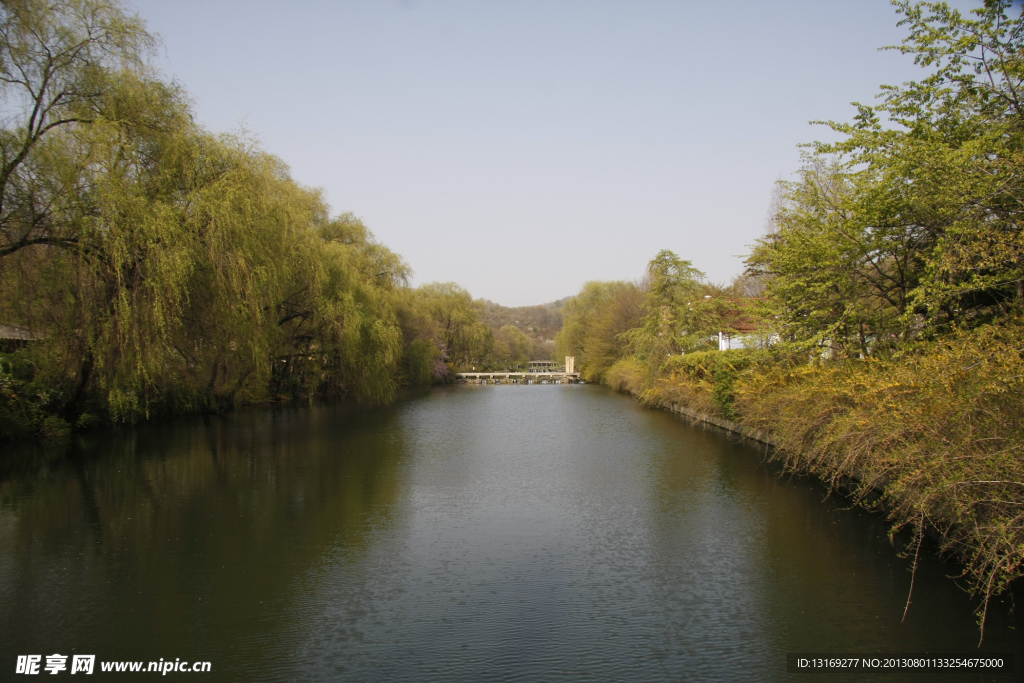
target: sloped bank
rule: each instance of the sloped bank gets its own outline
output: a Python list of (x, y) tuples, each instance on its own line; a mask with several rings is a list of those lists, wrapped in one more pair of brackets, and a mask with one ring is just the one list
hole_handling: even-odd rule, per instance
[(990, 598), (1008, 590), (1024, 571), (1024, 334), (1015, 327), (989, 327), (923, 346), (893, 358), (807, 363), (807, 355), (775, 351), (694, 353), (671, 358), (655, 371), (635, 358), (620, 359), (606, 374), (604, 383), (635, 396), (640, 401), (772, 446), (767, 457), (782, 463), (787, 470), (815, 476), (867, 508), (884, 510), (891, 522), (892, 533), (908, 531), (912, 540), (903, 551), (916, 558), (925, 534), (935, 538), (942, 553), (960, 560), (971, 591), (979, 599), (978, 618), (982, 628)]
[[(708, 412), (702, 412), (674, 402), (664, 402), (655, 407), (683, 416), (693, 425), (707, 425), (736, 434), (742, 439), (764, 444), (766, 448), (765, 454), (771, 459), (773, 449), (776, 445), (771, 433), (765, 430), (755, 429), (734, 421), (725, 419)], [(856, 490), (864, 478), (864, 472), (854, 471), (842, 487), (844, 493), (848, 493), (852, 490)], [(886, 481), (876, 481), (872, 487), (871, 501), (877, 500), (884, 492)], [(940, 538), (931, 527), (926, 527), (925, 534), (937, 540)]]
[(770, 433), (764, 431), (751, 428), (740, 423), (722, 418), (707, 412), (698, 411), (681, 404), (673, 402), (662, 402), (657, 407), (683, 416), (695, 424), (699, 423), (708, 424), (739, 435), (743, 438), (762, 443), (770, 447), (775, 445)]

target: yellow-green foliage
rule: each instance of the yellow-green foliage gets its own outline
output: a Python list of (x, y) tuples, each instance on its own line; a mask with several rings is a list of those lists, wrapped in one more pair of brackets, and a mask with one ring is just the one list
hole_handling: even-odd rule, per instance
[(759, 365), (740, 375), (736, 385), (735, 409), (745, 424), (771, 432), (781, 458), (794, 468), (815, 473), (836, 484), (855, 479), (855, 494), (865, 500), (875, 487), (884, 491), (881, 499), (897, 529), (908, 525), (920, 534), (925, 525), (939, 531), (943, 549), (963, 559), (975, 590), (986, 598), (1003, 590), (1024, 568), (1024, 326), (984, 326), (884, 361), (871, 360), (800, 366)]
[(731, 329), (724, 319), (728, 306), (718, 288), (707, 284), (703, 273), (671, 251), (662, 249), (648, 264), (647, 277), (649, 285), (643, 300), (644, 316), (635, 327), (621, 334), (621, 338), (628, 342), (629, 352), (651, 363), (653, 373), (662, 359), (670, 356), (713, 348), (717, 345), (717, 333)]
[(495, 343), (493, 351), (494, 359), (507, 365), (519, 364), (524, 367), (531, 361), (531, 353), (535, 346), (533, 341), (515, 325), (505, 325), (500, 328), (495, 336)]
[(716, 351), (702, 351), (668, 358), (654, 383), (654, 396), (659, 403), (680, 403), (699, 411), (733, 420), (738, 417), (734, 409), (735, 387), (736, 380), (744, 370), (759, 362), (766, 362), (770, 357), (768, 352), (759, 350), (739, 350), (726, 352)]
[(422, 337), (430, 339), (437, 349), (438, 358), (449, 366), (449, 370), (436, 373), (435, 379), (445, 379), (452, 369), (458, 370), (480, 364), (481, 360), (490, 354), (494, 344), (493, 334), (490, 328), (480, 320), (483, 306), (481, 302), (475, 302), (468, 291), (455, 283), (428, 283), (409, 293), (405, 305), (407, 318), (419, 320), (414, 325)]
[(27, 430), (54, 431), (61, 425), (36, 413), (85, 426), (100, 417), (126, 422), (158, 411), (194, 411), (317, 391), (338, 392), (362, 401), (381, 402), (393, 399), (400, 378), (405, 340), (398, 313), (409, 269), (399, 257), (377, 243), (359, 220), (347, 214), (332, 218), (320, 191), (296, 184), (283, 163), (246, 138), (211, 135), (194, 123), (187, 96), (176, 86), (162, 81), (144, 64), (151, 37), (116, 1), (82, 0), (54, 3), (27, 1), (0, 5), (0, 73), (6, 84), (0, 95), (8, 116), (0, 133), (0, 204), (0, 322), (27, 328), (34, 339), (16, 354), (28, 371), (4, 381), (4, 414), (0, 436)]
[(643, 401), (648, 387), (648, 366), (632, 356), (618, 359), (607, 371), (604, 376), (604, 383), (618, 391), (629, 392)]
[(786, 199), (773, 219), (775, 229), (757, 243), (748, 264), (766, 277), (769, 308), (785, 338), (827, 346), (834, 353), (865, 356), (884, 347), (996, 321), (1020, 306), (1024, 288), (1024, 236), (1019, 219), (1024, 191), (1024, 110), (1018, 95), (1024, 83), (1024, 13), (1010, 0), (989, 0), (966, 15), (943, 2), (894, 2), (909, 33), (899, 49), (929, 71), (921, 80), (882, 88), (875, 106), (859, 105), (853, 122), (828, 124), (839, 136), (837, 143), (814, 143), (796, 182), (784, 183)]
[(863, 500), (876, 485), (896, 527), (936, 528), (945, 550), (961, 557), (974, 587), (986, 600), (1020, 576), (1024, 559), (1024, 394), (1022, 387), (1024, 244), (1019, 217), (1024, 192), (1021, 149), (1024, 142), (1024, 111), (1017, 96), (1024, 82), (1024, 12), (1007, 0), (992, 0), (964, 15), (942, 2), (894, 2), (909, 32), (899, 49), (930, 70), (920, 81), (882, 89), (877, 107), (860, 106), (852, 123), (830, 123), (840, 141), (814, 144), (797, 182), (784, 184), (785, 200), (773, 217), (773, 228), (756, 246), (748, 264), (766, 279), (765, 309), (799, 361), (758, 366), (735, 379), (733, 409), (746, 424), (772, 432), (787, 463), (835, 482), (857, 479), (856, 492)]
[(644, 293), (634, 283), (620, 282), (587, 282), (580, 293), (565, 303), (563, 310), (563, 328), (555, 337), (555, 357), (574, 356), (580, 372), (587, 381), (598, 382), (622, 354), (627, 344), (623, 334), (637, 327), (643, 315)]

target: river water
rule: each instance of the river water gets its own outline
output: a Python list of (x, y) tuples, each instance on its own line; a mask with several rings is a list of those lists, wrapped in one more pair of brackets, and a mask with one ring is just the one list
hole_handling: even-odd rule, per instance
[[(912, 574), (890, 543), (884, 517), (855, 510), (811, 480), (788, 477), (762, 462), (763, 452), (597, 386), (447, 386), (374, 410), (329, 405), (244, 411), (221, 417), (180, 419), (82, 439), (64, 449), (8, 448), (0, 478), (0, 680), (14, 680), (17, 655), (95, 654), (97, 660), (210, 661), (210, 674), (169, 673), (169, 677), (211, 680), (484, 681), (834, 680), (837, 676), (787, 672), (786, 653), (1013, 653), (1024, 671), (1024, 625), (1006, 599), (993, 602), (981, 650), (971, 600), (948, 576), (956, 567), (922, 555), (906, 620), (902, 620)], [(874, 676), (870, 680), (1011, 680), (977, 673)]]

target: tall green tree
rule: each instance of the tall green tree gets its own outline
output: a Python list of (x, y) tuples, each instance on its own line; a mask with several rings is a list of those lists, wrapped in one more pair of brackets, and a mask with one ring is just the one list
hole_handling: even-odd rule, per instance
[(66, 0), (58, 3), (44, 0), (6, 0), (0, 4), (0, 90), (6, 118), (0, 136), (0, 257), (37, 244), (70, 248), (79, 244), (83, 225), (69, 209), (69, 198), (77, 191), (76, 172), (90, 163), (90, 145), (70, 142), (66, 136), (111, 116), (111, 94), (124, 79), (134, 83), (147, 74), (145, 59), (154, 42), (139, 19), (126, 14), (121, 3), (104, 0)]
[(877, 213), (877, 186), (870, 177), (820, 159), (811, 159), (796, 182), (785, 183), (786, 201), (775, 217), (774, 230), (759, 241), (746, 263), (766, 281), (770, 316), (785, 339), (826, 350), (830, 353), (866, 354), (893, 335), (905, 335), (909, 322), (910, 294), (919, 283), (923, 265), (921, 236), (899, 228), (890, 230), (869, 219)]
[(525, 366), (529, 363), (534, 347), (534, 342), (524, 332), (514, 325), (503, 325), (495, 336), (495, 344), (493, 354), (498, 363), (506, 367), (517, 364)]
[(668, 356), (702, 349), (717, 348), (717, 334), (728, 329), (724, 318), (729, 306), (722, 298), (711, 293), (716, 290), (707, 284), (704, 273), (693, 267), (692, 262), (682, 259), (672, 251), (662, 249), (648, 265), (649, 290), (644, 301), (645, 314), (639, 325), (626, 334), (632, 352), (641, 359), (658, 366)]
[[(398, 308), (406, 294), (408, 267), (351, 215), (332, 216), (320, 192), (294, 183), (285, 164), (245, 138), (212, 135), (195, 124), (184, 92), (160, 80), (144, 61), (153, 39), (118, 3), (89, 0), (49, 3), (27, 0), (0, 4), (0, 109), (8, 113), (0, 134), (0, 322), (28, 327), (37, 340), (17, 353), (22, 393), (4, 390), (0, 417), (23, 414), (25, 401), (38, 401), (42, 409), (73, 421), (97, 413), (114, 420), (133, 420), (159, 410), (189, 411), (219, 408), (241, 402), (331, 390), (365, 401), (385, 402), (395, 395), (404, 353)], [(0, 362), (0, 381), (10, 390), (14, 381)]]
[(428, 312), (434, 326), (434, 336), (442, 359), (456, 367), (467, 367), (481, 362), (490, 352), (494, 342), (493, 335), (489, 327), (480, 320), (483, 310), (482, 304), (477, 304), (465, 289), (454, 283), (430, 283), (419, 288), (416, 294), (423, 309)]
[(1005, 319), (1021, 307), (1024, 278), (1024, 237), (1020, 225), (1024, 196), (1024, 113), (1020, 94), (1024, 85), (1024, 23), (1011, 1), (989, 0), (966, 16), (942, 2), (895, 3), (910, 34), (898, 48), (929, 72), (923, 79), (898, 86), (883, 86), (877, 106), (858, 105), (853, 123), (827, 123), (844, 138), (838, 143), (816, 144), (799, 181), (788, 185), (787, 207), (781, 212), (780, 231), (761, 240), (750, 259), (753, 270), (769, 275), (772, 310), (791, 336), (861, 351)]

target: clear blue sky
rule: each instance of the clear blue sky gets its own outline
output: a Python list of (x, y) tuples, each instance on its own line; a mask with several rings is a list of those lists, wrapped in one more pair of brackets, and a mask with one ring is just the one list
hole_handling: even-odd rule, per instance
[(888, 0), (831, 0), (702, 2), (642, 0), (422, 0), (253, 2), (135, 0), (134, 7), (164, 42), (156, 63), (191, 92), (199, 120), (211, 130), (230, 133), (244, 124), (269, 151), (286, 160), (299, 183), (323, 188), (334, 210), (358, 214), (382, 242), (402, 255), (416, 272), (414, 282), (455, 281), (477, 296), (513, 306), (546, 302), (575, 293), (586, 280), (636, 279), (659, 249), (672, 249), (720, 283), (740, 272), (748, 247), (761, 233), (774, 181), (799, 167), (799, 143), (828, 137), (828, 130), (808, 124), (813, 119), (849, 120), (852, 101), (871, 102), (881, 83), (898, 83), (922, 75), (909, 58), (876, 48), (901, 41), (904, 33)]

